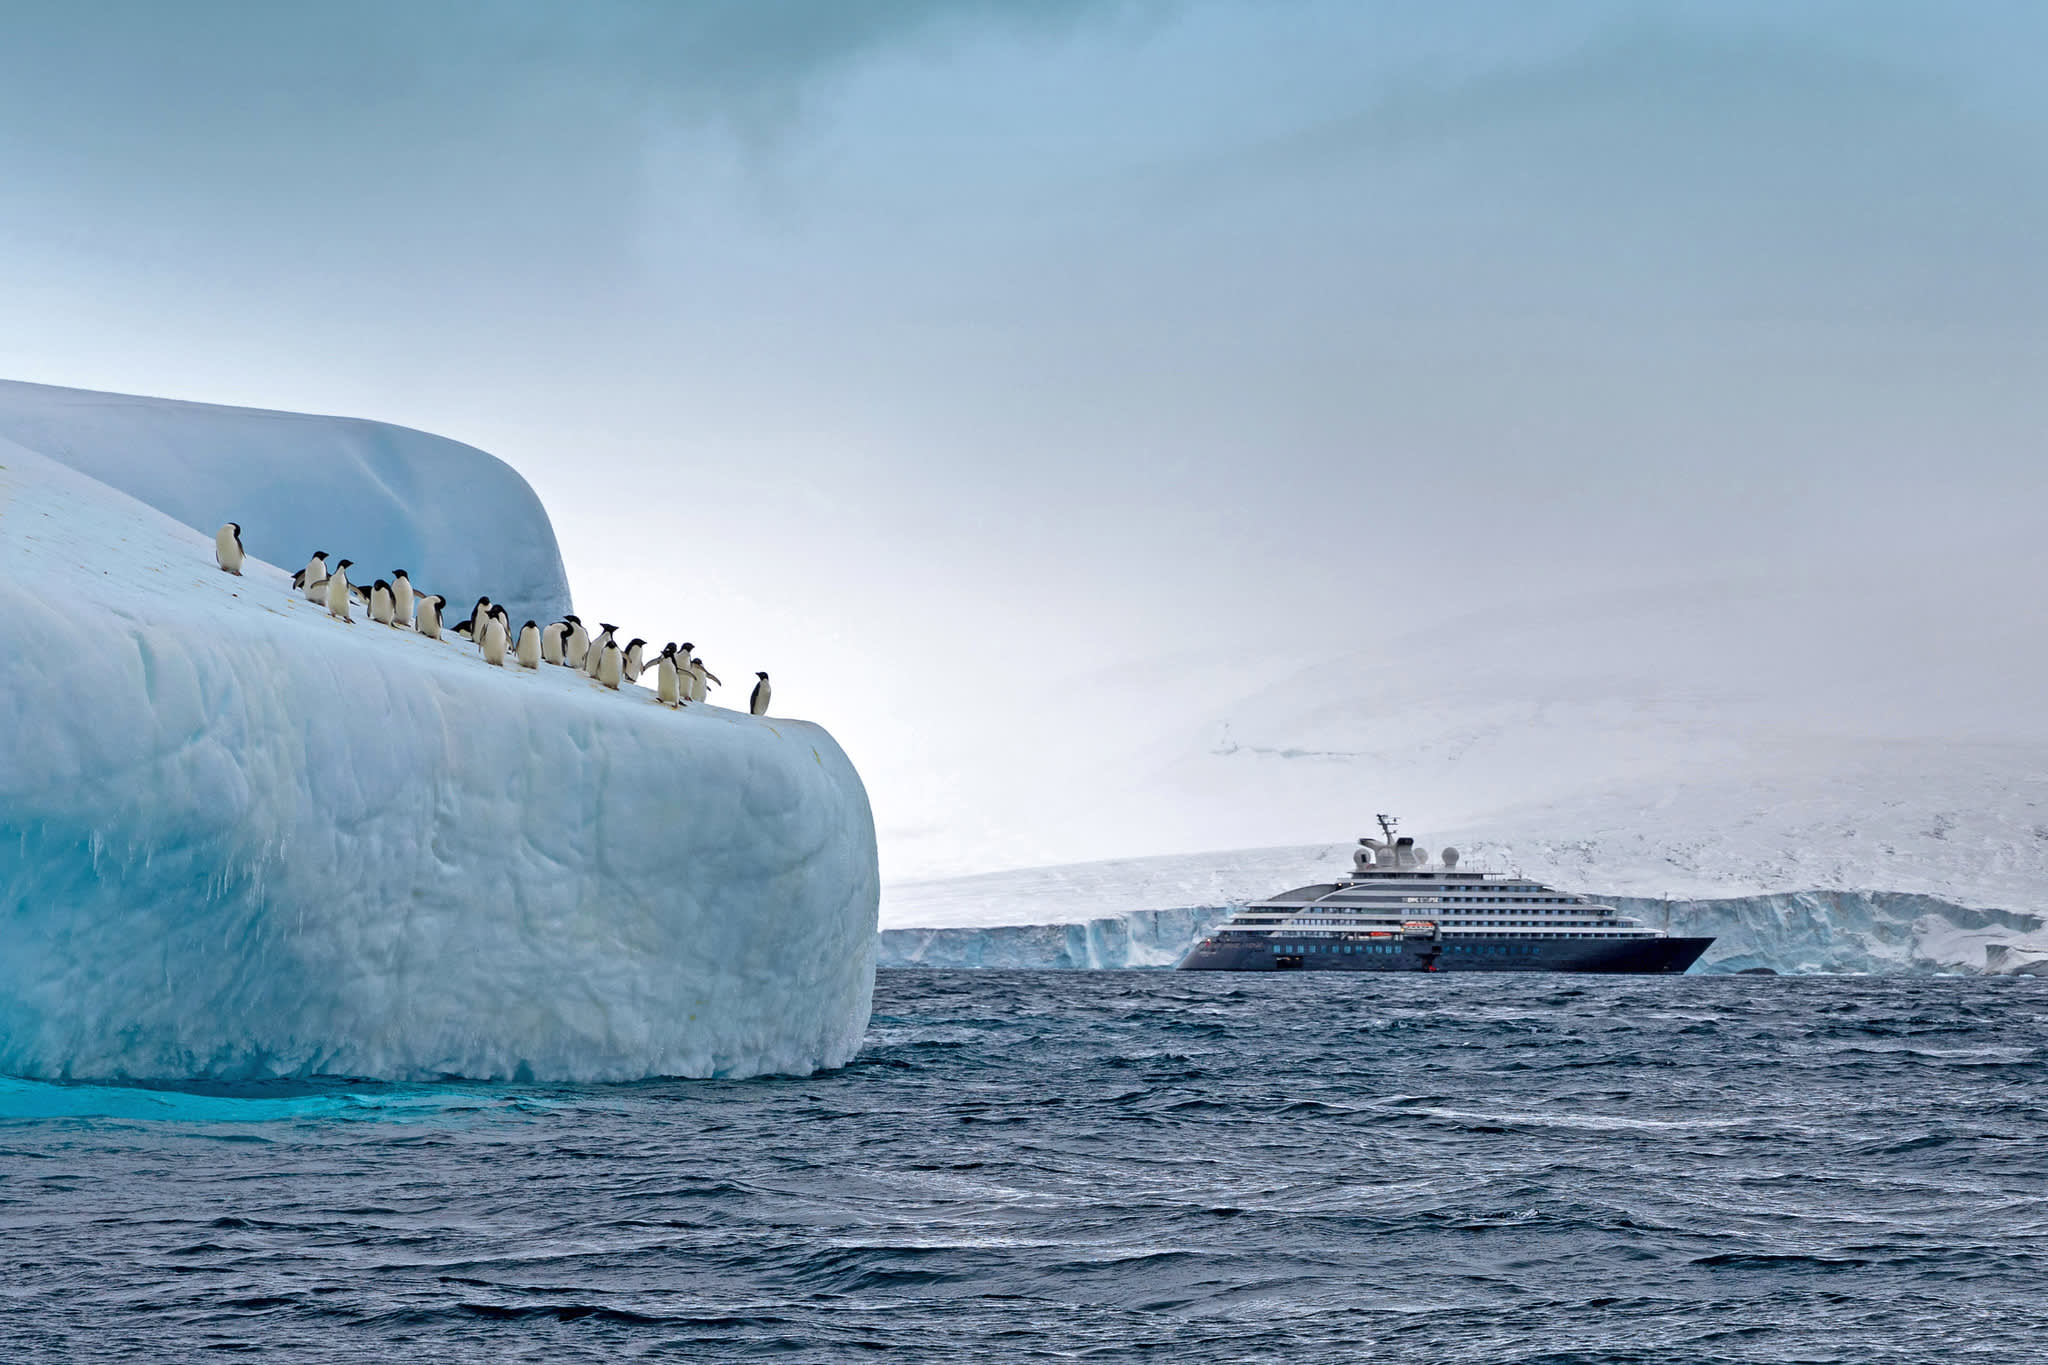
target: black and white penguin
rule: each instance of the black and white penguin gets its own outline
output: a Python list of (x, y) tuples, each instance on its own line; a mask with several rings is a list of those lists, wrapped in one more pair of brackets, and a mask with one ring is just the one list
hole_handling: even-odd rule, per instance
[(594, 678), (597, 674), (598, 662), (605, 647), (613, 643), (616, 626), (606, 623), (600, 623), (600, 634), (591, 641), (586, 652), (586, 672)]
[(326, 578), (329, 574), (325, 563), (327, 551), (315, 551), (305, 568), (295, 573), (291, 581), (294, 590), (305, 592), (315, 583)]
[(325, 601), (326, 585), (329, 575), (323, 552), (311, 561), (298, 585), (300, 590), (307, 600), (323, 605)]
[(597, 661), (591, 675), (602, 685), (613, 690), (620, 689), (622, 678), (622, 653), (615, 642), (607, 638), (601, 647), (593, 650)]
[(430, 639), (439, 639), (441, 634), (443, 610), (445, 606), (445, 597), (438, 595), (424, 595), (419, 598), (417, 613), (417, 630)]
[(542, 661), (541, 630), (533, 620), (527, 620), (520, 629), (515, 646), (516, 659), (520, 666), (529, 669), (537, 669)]
[(490, 614), (491, 601), (487, 596), (480, 596), (473, 607), (471, 615), (466, 624), (466, 629), (462, 626), (457, 626), (457, 633), (466, 635), (472, 643), (480, 644), (485, 623)]
[(223, 571), (236, 576), (241, 576), (241, 567), (245, 554), (241, 541), (239, 524), (230, 522), (223, 525), (216, 533), (215, 544), (217, 562)]
[(656, 662), (657, 676), (657, 695), (660, 702), (673, 708), (681, 705), (683, 700), (681, 677), (677, 660), (677, 646), (670, 641), (664, 648)]
[(752, 691), (749, 707), (750, 714), (754, 716), (764, 716), (768, 710), (772, 693), (768, 673), (760, 670), (757, 674), (758, 681)]
[(338, 562), (325, 584), (325, 604), (331, 616), (352, 624), (351, 605), (353, 591), (348, 581), (346, 570), (353, 564), (351, 560), (344, 559)]
[(580, 670), (584, 667), (590, 645), (590, 638), (579, 618), (572, 614), (564, 617), (564, 621), (569, 625), (570, 630), (564, 644), (563, 665)]
[(374, 581), (370, 592), (368, 611), (369, 617), (374, 623), (392, 625), (395, 617), (395, 600), (391, 583), (381, 578)]
[(624, 681), (628, 683), (636, 683), (644, 670), (642, 659), (642, 649), (648, 643), (643, 639), (635, 637), (626, 647), (622, 653), (622, 668)]
[(722, 681), (715, 674), (711, 674), (701, 659), (693, 656), (689, 662), (689, 671), (694, 683), (690, 700), (701, 703), (706, 702), (708, 695), (707, 679), (711, 685), (722, 685)]
[(558, 621), (550, 624), (542, 630), (540, 640), (541, 657), (544, 662), (558, 665), (563, 663), (564, 646), (570, 627), (565, 621)]
[(503, 667), (507, 649), (507, 638), (503, 618), (494, 613), (485, 618), (482, 626), (480, 640), (484, 661), (489, 665)]
[(392, 623), (395, 627), (408, 628), (414, 626), (416, 609), (415, 600), (416, 594), (405, 569), (401, 568), (393, 571), (391, 586), (394, 598), (394, 619)]

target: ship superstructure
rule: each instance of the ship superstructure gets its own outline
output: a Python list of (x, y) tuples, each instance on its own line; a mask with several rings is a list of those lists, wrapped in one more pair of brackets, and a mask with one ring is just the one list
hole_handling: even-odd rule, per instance
[(1244, 907), (1195, 946), (1178, 965), (1181, 970), (1520, 971), (1673, 974), (1686, 971), (1714, 940), (1676, 937), (1610, 907), (1521, 876), (1462, 867), (1458, 850), (1445, 847), (1436, 863), (1412, 838), (1398, 835), (1393, 817), (1379, 816), (1382, 838), (1361, 838), (1351, 874), (1333, 881), (1302, 886)]

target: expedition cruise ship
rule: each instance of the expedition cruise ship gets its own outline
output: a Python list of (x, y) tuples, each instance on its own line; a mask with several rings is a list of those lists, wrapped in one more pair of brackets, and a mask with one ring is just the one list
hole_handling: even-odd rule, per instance
[(1396, 837), (1393, 818), (1379, 816), (1383, 839), (1361, 838), (1350, 877), (1298, 888), (1246, 906), (1188, 951), (1178, 970), (1415, 972), (1461, 971), (1674, 974), (1687, 971), (1714, 939), (1674, 937), (1605, 906), (1522, 877), (1459, 869), (1459, 851), (1446, 847), (1437, 866), (1410, 837)]

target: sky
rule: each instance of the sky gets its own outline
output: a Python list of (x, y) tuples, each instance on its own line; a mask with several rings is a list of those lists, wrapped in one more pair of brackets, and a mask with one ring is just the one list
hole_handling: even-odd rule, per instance
[(7, 4), (0, 56), (0, 377), (396, 421), (482, 446), (522, 471), (550, 509), (580, 610), (654, 639), (690, 638), (727, 679), (771, 669), (780, 708), (831, 727), (869, 783), (886, 878), (1202, 847), (1218, 837), (1130, 764), (1316, 661), (1461, 620), (1538, 620), (1605, 593), (1787, 584), (1815, 600), (2002, 601), (2041, 582), (2048, 291), (2048, 10), (2031, 3), (1176, 0), (751, 0), (747, 3), (123, 4)]

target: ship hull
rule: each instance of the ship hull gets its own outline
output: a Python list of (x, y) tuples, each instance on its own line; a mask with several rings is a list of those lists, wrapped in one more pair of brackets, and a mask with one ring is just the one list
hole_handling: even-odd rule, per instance
[(1604, 940), (1561, 938), (1466, 942), (1381, 940), (1360, 942), (1330, 939), (1246, 937), (1229, 936), (1199, 941), (1177, 965), (1178, 970), (1248, 971), (1433, 972), (1552, 972), (1614, 974), (1681, 974), (1691, 967), (1715, 940), (1674, 937), (1625, 940)]

